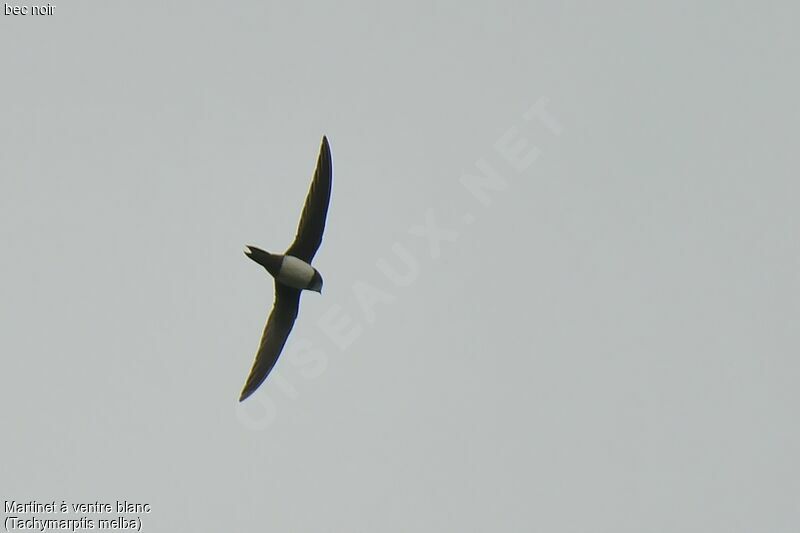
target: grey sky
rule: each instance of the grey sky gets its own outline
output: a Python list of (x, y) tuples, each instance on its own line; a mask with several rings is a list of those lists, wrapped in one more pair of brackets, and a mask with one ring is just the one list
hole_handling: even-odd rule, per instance
[[(674, 2), (656, 7), (637, 2), (403, 2), (390, 6), (364, 2), (169, 2), (71, 2), (46, 17), (0, 17), (0, 356), (1, 498), (5, 500), (128, 501), (152, 503), (143, 531), (326, 531), (753, 532), (795, 532), (800, 519), (798, 308), (800, 284), (798, 136), (797, 3)], [(299, 320), (274, 373), (249, 401), (237, 405), (272, 299), (272, 281), (240, 251), (245, 243), (280, 252), (292, 241), (323, 133), (331, 139), (335, 181), (326, 233), (315, 262), (325, 279), (324, 293), (303, 295)], [(474, 193), (463, 185), (487, 165), (498, 174)], [(558, 127), (524, 113), (539, 103)], [(522, 162), (502, 156), (518, 144)], [(430, 243), (430, 223), (446, 232)], [(348, 324), (332, 335), (330, 323)]]

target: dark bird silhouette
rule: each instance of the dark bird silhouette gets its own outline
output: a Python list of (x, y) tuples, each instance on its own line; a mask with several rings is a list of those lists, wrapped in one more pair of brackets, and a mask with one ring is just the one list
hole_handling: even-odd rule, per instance
[(332, 184), (332, 165), (330, 149), (327, 138), (323, 137), (316, 168), (302, 213), (295, 240), (283, 255), (270, 253), (252, 246), (247, 246), (245, 252), (248, 257), (264, 267), (274, 277), (275, 293), (274, 305), (265, 327), (252, 369), (241, 393), (240, 402), (250, 396), (264, 381), (274, 366), (285, 344), (298, 313), (301, 290), (309, 290), (321, 293), (323, 282), (321, 275), (310, 264), (321, 243), (325, 225)]

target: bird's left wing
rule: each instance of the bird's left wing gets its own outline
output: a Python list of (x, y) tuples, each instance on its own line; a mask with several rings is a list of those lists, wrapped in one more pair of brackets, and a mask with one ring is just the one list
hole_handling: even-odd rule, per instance
[(307, 196), (295, 240), (286, 252), (287, 255), (291, 255), (310, 263), (321, 243), (325, 225), (332, 185), (332, 164), (330, 148), (327, 138), (323, 137), (316, 168), (310, 189)]
[(241, 402), (253, 393), (264, 381), (274, 366), (282, 350), (295, 321), (298, 312), (300, 295), (300, 290), (289, 287), (275, 282), (275, 302), (271, 313), (267, 321), (256, 358), (239, 400)]

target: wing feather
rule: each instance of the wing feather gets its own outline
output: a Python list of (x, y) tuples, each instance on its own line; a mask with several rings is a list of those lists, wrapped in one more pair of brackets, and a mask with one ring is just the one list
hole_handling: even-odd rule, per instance
[(299, 306), (300, 290), (285, 286), (276, 282), (275, 287), (275, 301), (271, 312), (264, 329), (260, 344), (254, 363), (239, 400), (241, 402), (252, 394), (264, 381), (274, 366), (281, 352), (290, 333), (297, 315)]
[(292, 255), (310, 263), (321, 243), (325, 225), (332, 185), (332, 162), (330, 148), (327, 138), (323, 137), (316, 168), (310, 189), (305, 202), (295, 240), (286, 252), (287, 255)]

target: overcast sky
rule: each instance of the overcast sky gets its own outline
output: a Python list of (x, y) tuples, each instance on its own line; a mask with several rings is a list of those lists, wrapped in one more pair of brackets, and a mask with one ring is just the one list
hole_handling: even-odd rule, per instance
[[(53, 16), (0, 16), (0, 476), (0, 500), (150, 503), (142, 531), (433, 532), (792, 532), (800, 522), (800, 392), (800, 214), (797, 2), (707, 2), (393, 2), (132, 2), (57, 1)], [(248, 401), (237, 403), (273, 299), (273, 281), (241, 252), (246, 243), (281, 253), (293, 239), (323, 133), (330, 137), (335, 181), (325, 239), (314, 263), (325, 279), (323, 294), (303, 294), (299, 319), (273, 374)]]

